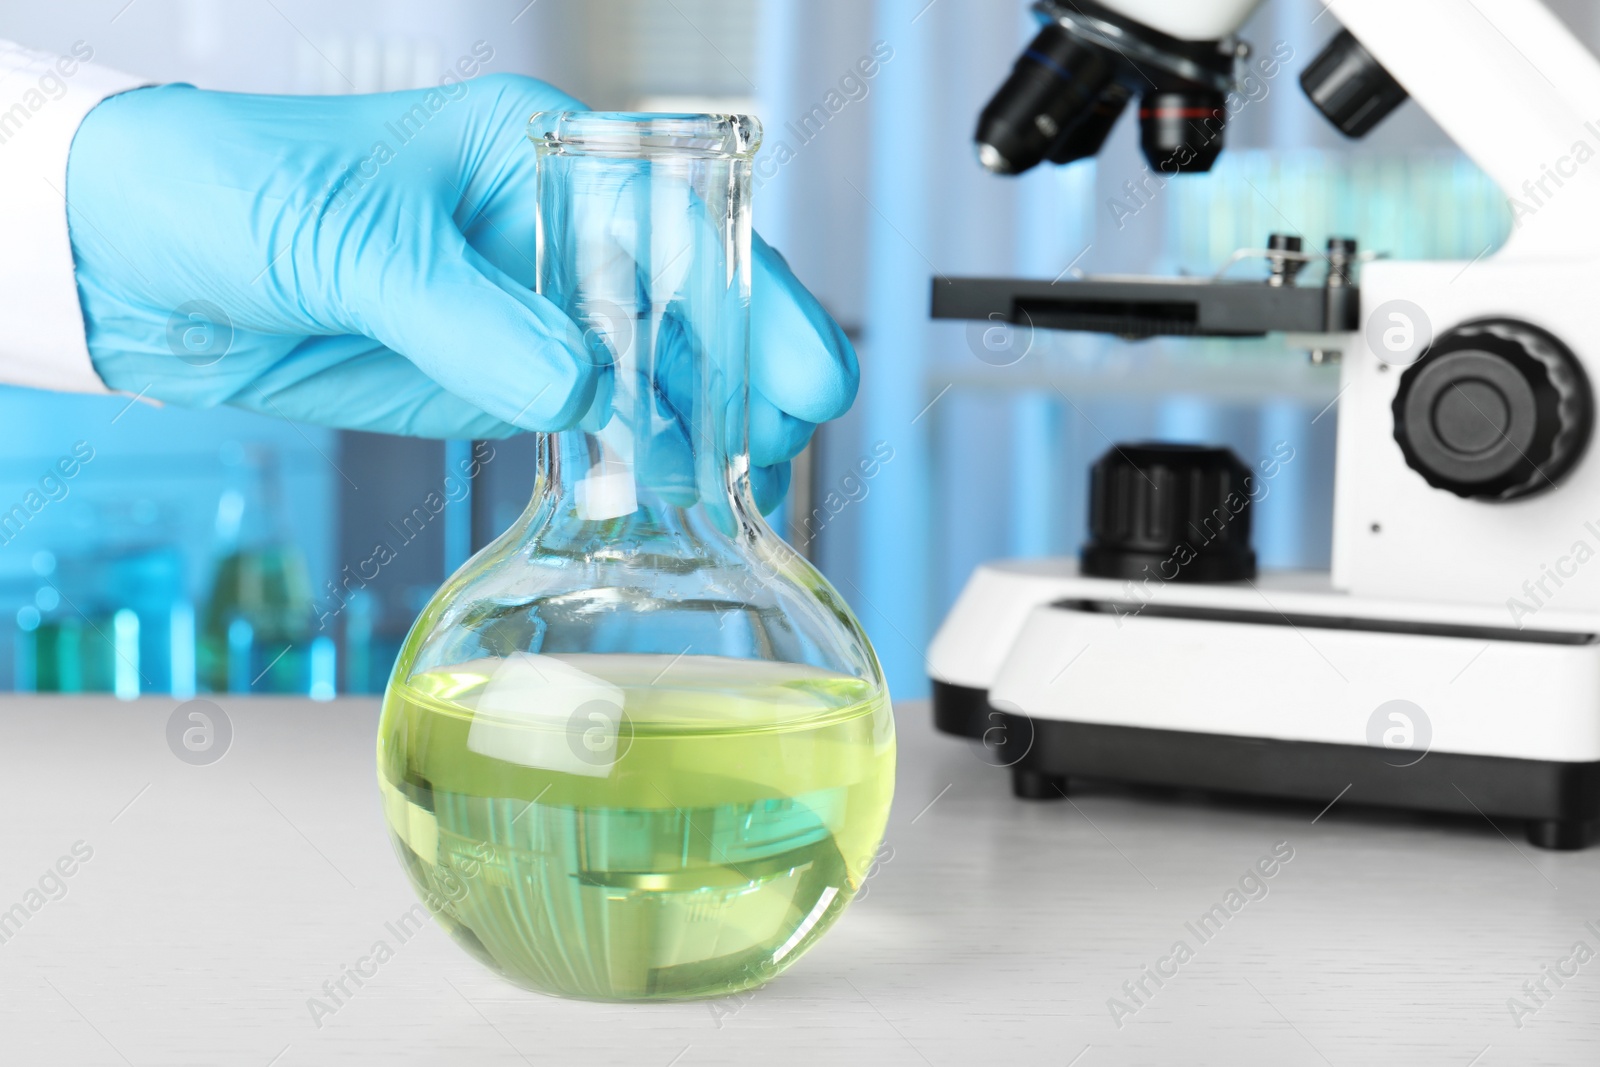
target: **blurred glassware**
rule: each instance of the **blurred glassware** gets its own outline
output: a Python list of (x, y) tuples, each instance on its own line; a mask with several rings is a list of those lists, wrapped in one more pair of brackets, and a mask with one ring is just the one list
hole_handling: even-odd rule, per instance
[[(183, 556), (173, 542), (170, 515), (154, 500), (141, 497), (94, 503), (87, 517), (88, 538), (74, 554), (62, 557), (49, 550), (35, 551), (30, 562), (34, 578), (31, 602), (17, 611), (18, 643), (17, 687), (43, 692), (110, 692), (129, 700), (145, 692), (167, 692), (173, 688), (173, 618), (187, 609)], [(180, 634), (180, 639), (192, 642), (192, 634)]]
[(234, 475), (218, 501), (215, 532), (216, 560), (210, 591), (201, 613), (197, 645), (197, 671), (201, 688), (217, 692), (308, 693), (311, 688), (313, 599), (304, 553), (288, 538), (282, 508), (278, 454), (273, 447), (262, 445), (225, 447), (223, 458)]

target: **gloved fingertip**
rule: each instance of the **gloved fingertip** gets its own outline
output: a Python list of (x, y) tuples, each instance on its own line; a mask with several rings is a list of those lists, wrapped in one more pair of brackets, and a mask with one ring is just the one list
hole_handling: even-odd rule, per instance
[(591, 337), (552, 308), (535, 304), (533, 309), (546, 339), (536, 350), (537, 371), (527, 377), (526, 399), (517, 396), (517, 406), (507, 420), (522, 430), (536, 432), (557, 432), (580, 426), (587, 428), (597, 411), (608, 410), (612, 393), (609, 352), (591, 350)]
[(752, 389), (749, 399), (749, 450), (752, 464), (756, 466), (770, 466), (790, 460), (804, 449), (811, 439), (816, 428), (815, 423), (788, 414), (759, 392)]
[(786, 497), (791, 481), (791, 465), (787, 462), (766, 466), (752, 466), (750, 473), (752, 495), (758, 508), (763, 515), (769, 515), (781, 505)]
[(540, 372), (536, 388), (531, 381), (524, 397), (520, 395), (507, 398), (519, 404), (511, 413), (502, 417), (520, 430), (536, 432), (557, 432), (576, 426), (592, 403), (597, 375), (578, 361), (559, 359)]
[(798, 279), (782, 256), (762, 241), (755, 249), (752, 277), (752, 379), (754, 385), (787, 413), (815, 424), (844, 415), (853, 403), (860, 385), (859, 357), (846, 333)]
[(589, 393), (589, 399), (577, 421), (577, 427), (589, 433), (600, 433), (611, 419), (616, 383), (615, 366), (603, 366), (595, 369), (592, 376), (593, 380)]

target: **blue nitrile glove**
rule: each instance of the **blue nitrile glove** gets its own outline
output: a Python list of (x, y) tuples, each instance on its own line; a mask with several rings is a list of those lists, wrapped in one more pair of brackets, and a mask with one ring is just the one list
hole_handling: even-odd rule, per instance
[[(91, 111), (77, 133), (68, 164), (68, 215), (91, 357), (100, 376), (112, 389), (187, 406), (229, 405), (330, 426), (433, 437), (478, 438), (569, 428), (587, 408), (601, 373), (577, 326), (534, 292), (535, 156), (523, 133), (534, 112), (582, 107), (573, 98), (539, 81), (514, 75), (492, 75), (436, 89), (347, 97), (277, 97), (209, 92), (182, 85), (136, 90), (110, 98)], [(817, 423), (842, 415), (854, 398), (860, 372), (851, 345), (778, 254), (756, 238), (752, 278), (751, 453), (759, 504), (770, 509), (787, 483), (786, 461), (804, 447)]]

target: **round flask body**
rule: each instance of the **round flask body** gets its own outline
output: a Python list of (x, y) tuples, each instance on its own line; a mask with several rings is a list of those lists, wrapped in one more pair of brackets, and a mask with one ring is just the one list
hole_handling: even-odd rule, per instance
[(752, 500), (748, 454), (749, 174), (758, 128), (742, 116), (571, 114), (535, 116), (530, 132), (538, 155), (538, 290), (587, 331), (598, 369), (592, 402), (577, 427), (541, 436), (537, 488), (525, 514), (441, 587), (407, 636), (385, 696), (377, 763), (386, 821), (403, 866), (428, 912), (470, 953), (514, 983), (550, 994), (605, 1000), (676, 999), (723, 995), (762, 984), (796, 961), (837, 919), (865, 881), (881, 841), (893, 790), (894, 726), (880, 665), (857, 619), (824, 578), (768, 528)]

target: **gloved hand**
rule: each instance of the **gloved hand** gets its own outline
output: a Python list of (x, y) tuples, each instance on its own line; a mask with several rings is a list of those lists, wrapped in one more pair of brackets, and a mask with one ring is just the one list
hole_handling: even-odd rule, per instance
[[(589, 405), (600, 373), (577, 325), (531, 289), (534, 282), (534, 152), (523, 136), (529, 114), (583, 106), (545, 83), (514, 75), (490, 75), (448, 88), (348, 97), (273, 97), (209, 92), (182, 85), (136, 90), (110, 98), (90, 112), (77, 133), (67, 167), (68, 216), (91, 358), (112, 389), (188, 406), (229, 405), (323, 425), (432, 437), (487, 438), (572, 427)], [(850, 342), (774, 251), (756, 237), (752, 265), (751, 458), (759, 504), (770, 509), (787, 483), (786, 461), (804, 447), (817, 423), (844, 414), (854, 397), (860, 372)]]

